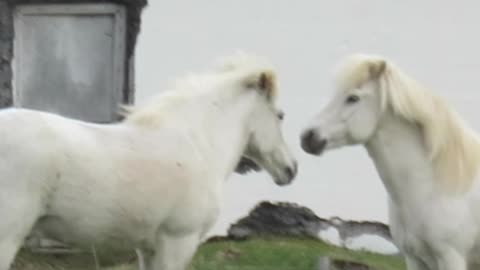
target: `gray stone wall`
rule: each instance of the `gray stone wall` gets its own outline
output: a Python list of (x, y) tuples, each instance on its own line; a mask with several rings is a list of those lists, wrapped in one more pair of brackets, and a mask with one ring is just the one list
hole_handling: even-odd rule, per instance
[(11, 63), (13, 51), (12, 45), (13, 37), (13, 20), (9, 5), (5, 0), (0, 0), (0, 107), (9, 107), (12, 103), (12, 72)]

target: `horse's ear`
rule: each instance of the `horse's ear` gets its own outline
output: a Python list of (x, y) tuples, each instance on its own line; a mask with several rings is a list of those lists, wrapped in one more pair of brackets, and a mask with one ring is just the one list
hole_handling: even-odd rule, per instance
[(269, 71), (265, 71), (250, 77), (247, 81), (247, 88), (253, 88), (258, 90), (265, 94), (268, 98), (271, 98), (275, 96), (276, 86), (276, 80), (275, 75), (273, 72)]
[(373, 79), (378, 79), (384, 72), (386, 68), (386, 61), (382, 59), (378, 60), (376, 60), (369, 63), (369, 70), (370, 78)]

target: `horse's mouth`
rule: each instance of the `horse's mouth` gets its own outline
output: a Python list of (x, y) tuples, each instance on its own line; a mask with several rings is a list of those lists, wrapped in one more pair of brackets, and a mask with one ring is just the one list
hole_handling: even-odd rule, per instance
[(246, 157), (242, 157), (237, 166), (235, 170), (236, 173), (241, 174), (246, 174), (253, 171), (254, 172), (258, 172), (262, 170), (260, 166), (250, 159)]

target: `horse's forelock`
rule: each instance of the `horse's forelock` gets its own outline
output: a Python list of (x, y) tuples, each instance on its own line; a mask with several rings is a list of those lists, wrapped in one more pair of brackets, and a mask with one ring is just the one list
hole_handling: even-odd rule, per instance
[(337, 88), (342, 91), (346, 91), (357, 88), (370, 80), (377, 79), (382, 75), (386, 68), (386, 61), (382, 58), (378, 56), (361, 54), (354, 54), (345, 58), (339, 63), (335, 69), (335, 79)]
[(251, 54), (248, 54), (242, 51), (237, 51), (237, 52), (229, 56), (222, 58), (217, 62), (215, 70), (222, 72), (239, 72), (242, 74), (247, 74), (246, 81), (246, 86), (260, 89), (266, 91), (268, 97), (274, 100), (278, 94), (276, 74), (275, 74), (273, 65), (266, 58)]

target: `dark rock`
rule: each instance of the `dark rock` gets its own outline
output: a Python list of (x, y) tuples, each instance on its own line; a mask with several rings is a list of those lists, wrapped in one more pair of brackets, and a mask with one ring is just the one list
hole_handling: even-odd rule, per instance
[(261, 202), (251, 211), (247, 217), (241, 219), (236, 223), (231, 226), (228, 230), (228, 236), (232, 239), (243, 239), (252, 236), (266, 236), (270, 235), (281, 236), (312, 237), (316, 238), (319, 230), (328, 225), (328, 220), (317, 217), (310, 209), (291, 203), (281, 203)]
[[(377, 253), (390, 254), (394, 254), (398, 251), (393, 242), (388, 226), (380, 222), (370, 221), (362, 221), (344, 220), (338, 217), (334, 217), (330, 219), (326, 219), (319, 217), (310, 209), (291, 203), (274, 203), (265, 201), (258, 204), (248, 215), (230, 226), (228, 230), (227, 238), (233, 240), (239, 240), (246, 239), (257, 236), (282, 236), (303, 237), (319, 239), (334, 245), (349, 249), (359, 249)], [(360, 240), (364, 236), (378, 237), (384, 241), (380, 240), (374, 244), (370, 244), (364, 240)]]
[(345, 240), (350, 238), (354, 238), (365, 234), (376, 235), (380, 236), (392, 242), (392, 237), (388, 225), (380, 222), (368, 221), (362, 221), (344, 220), (338, 217), (334, 217), (329, 220), (332, 226), (336, 227), (339, 233), (342, 240)]

